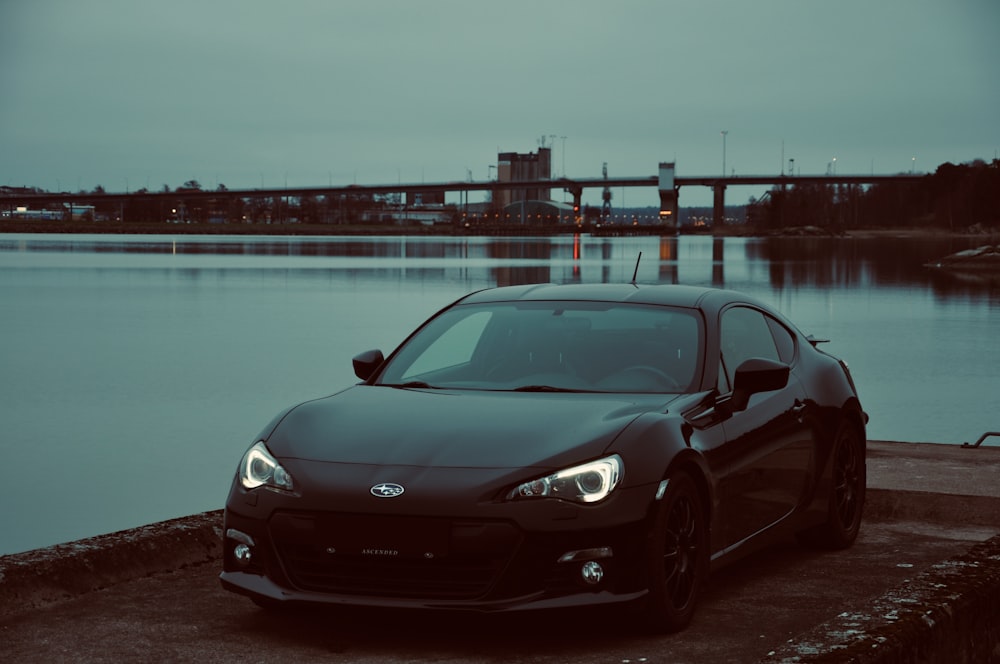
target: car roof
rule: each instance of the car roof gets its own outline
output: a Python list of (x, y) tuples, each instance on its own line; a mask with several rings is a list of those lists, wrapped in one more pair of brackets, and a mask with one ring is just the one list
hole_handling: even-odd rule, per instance
[(475, 292), (460, 300), (461, 304), (518, 301), (552, 301), (563, 300), (617, 302), (673, 306), (716, 311), (727, 304), (734, 302), (748, 303), (770, 311), (772, 309), (754, 298), (738, 292), (708, 287), (664, 284), (652, 285), (625, 283), (603, 283), (599, 284), (538, 284), (502, 287)]

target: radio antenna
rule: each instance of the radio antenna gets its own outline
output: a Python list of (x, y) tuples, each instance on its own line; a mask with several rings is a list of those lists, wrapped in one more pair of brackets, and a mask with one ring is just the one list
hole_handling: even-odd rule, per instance
[(638, 255), (633, 276), (632, 283), (634, 286), (636, 283), (637, 275), (640, 261), (641, 261), (642, 252), (640, 251)]

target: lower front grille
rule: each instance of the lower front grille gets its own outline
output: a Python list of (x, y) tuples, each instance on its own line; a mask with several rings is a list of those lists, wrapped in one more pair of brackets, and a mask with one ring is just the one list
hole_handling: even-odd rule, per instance
[(270, 530), (280, 560), (292, 584), (304, 590), (342, 594), (422, 599), (472, 599), (484, 596), (493, 586), (517, 548), (520, 538), (519, 530), (505, 522), (477, 522), (422, 518), (321, 514), (281, 513), (272, 518)]
[(293, 583), (305, 590), (361, 595), (372, 595), (414, 598), (469, 599), (485, 595), (502, 568), (502, 560), (477, 557), (466, 559), (447, 558), (426, 560), (389, 558), (372, 558), (364, 556), (331, 554), (302, 547), (284, 547), (279, 550)]

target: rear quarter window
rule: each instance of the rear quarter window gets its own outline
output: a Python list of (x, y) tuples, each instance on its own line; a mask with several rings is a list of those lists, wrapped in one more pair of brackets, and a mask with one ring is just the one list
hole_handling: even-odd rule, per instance
[(769, 316), (764, 316), (771, 330), (778, 353), (780, 361), (791, 365), (795, 357), (796, 347), (795, 337), (785, 326), (775, 319)]

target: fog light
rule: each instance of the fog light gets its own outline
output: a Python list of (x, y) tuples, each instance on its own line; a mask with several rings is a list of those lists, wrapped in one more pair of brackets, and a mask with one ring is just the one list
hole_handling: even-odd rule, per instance
[(241, 565), (246, 566), (250, 564), (252, 553), (251, 547), (244, 543), (237, 543), (233, 550), (235, 561)]
[(600, 563), (593, 561), (588, 561), (581, 566), (581, 574), (583, 582), (589, 585), (594, 585), (598, 584), (602, 581), (604, 574), (604, 570)]

